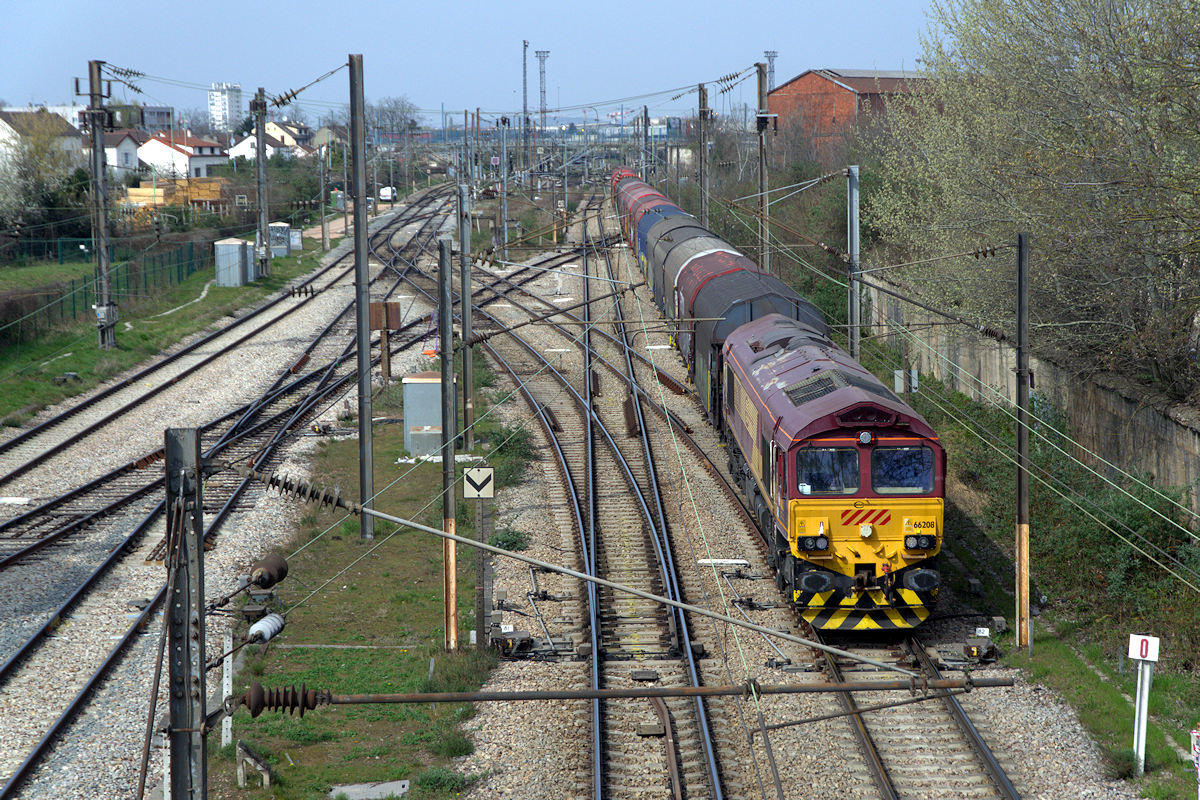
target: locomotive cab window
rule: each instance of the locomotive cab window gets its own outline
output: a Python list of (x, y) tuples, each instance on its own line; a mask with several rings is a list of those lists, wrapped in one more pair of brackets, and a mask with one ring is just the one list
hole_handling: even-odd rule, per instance
[(924, 446), (910, 447), (875, 447), (871, 455), (871, 469), (872, 489), (879, 494), (927, 494), (933, 490), (934, 478), (934, 458), (932, 449)]
[(819, 448), (811, 447), (799, 449), (797, 456), (797, 470), (798, 490), (801, 495), (818, 494), (855, 494), (859, 487), (859, 460), (857, 448)]

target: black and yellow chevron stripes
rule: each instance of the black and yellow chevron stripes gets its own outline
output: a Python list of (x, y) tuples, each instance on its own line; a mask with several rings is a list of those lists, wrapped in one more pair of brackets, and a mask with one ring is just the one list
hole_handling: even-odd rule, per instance
[(895, 593), (902, 604), (889, 604), (883, 591), (876, 589), (853, 591), (844, 595), (834, 591), (820, 593), (794, 592), (795, 602), (802, 607), (802, 617), (815, 628), (821, 630), (885, 630), (914, 628), (929, 617), (934, 597), (926, 597), (907, 589), (896, 589)]

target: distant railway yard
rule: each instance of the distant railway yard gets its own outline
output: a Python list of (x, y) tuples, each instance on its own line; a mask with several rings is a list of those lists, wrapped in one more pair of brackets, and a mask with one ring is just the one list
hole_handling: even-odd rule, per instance
[[(289, 577), (248, 602), (210, 607), (206, 628), (210, 666), (219, 666), (227, 629), (240, 642), (258, 615), (282, 611), (288, 626), (268, 642), (240, 647), (231, 697), (252, 708), (233, 714), (233, 745), (221, 748), (219, 723), (208, 737), (211, 796), (268, 796), (267, 789), (236, 788), (235, 767), (270, 770), (276, 796), (306, 797), (322, 786), (404, 779), (416, 796), (531, 797), (1137, 797), (1109, 769), (1068, 703), (996, 653), (1010, 646), (998, 577), (1011, 569), (993, 547), (947, 528), (938, 544), (940, 584), (923, 625), (899, 632), (830, 629), (801, 602), (798, 540), (763, 536), (762, 480), (731, 454), (738, 440), (696, 390), (695, 371), (679, 353), (680, 329), (667, 317), (625, 231), (638, 230), (608, 186), (572, 188), (572, 213), (549, 248), (526, 247), (518, 258), (470, 257), (478, 391), (470, 453), (499, 472), (486, 523), (456, 475), (461, 533), (490, 537), (481, 595), (487, 647), (475, 653), (477, 555), (459, 545), (457, 651), (444, 652), (440, 543), (391, 519), (440, 523), (437, 464), (406, 461), (401, 418), (419, 412), (400, 403), (398, 381), (382, 386), (376, 336), (376, 473), (376, 540), (361, 542), (356, 517), (273, 490), (227, 467), (241, 465), (357, 500), (353, 288), (347, 244), (253, 310), (247, 308), (136, 371), (40, 414), (0, 442), (0, 491), (13, 499), (1, 524), (5, 613), (0, 692), (0, 755), (8, 797), (130, 797), (139, 781), (149, 692), (159, 685), (157, 729), (171, 703), (167, 680), (155, 675), (169, 544), (163, 504), (163, 424), (198, 429), (202, 454), (216, 466), (202, 484), (206, 595), (221, 598), (269, 551), (289, 555)], [(433, 187), (371, 225), (371, 300), (398, 303), (403, 317), (389, 323), (390, 370), (398, 378), (437, 365), (438, 236), (455, 227), (453, 193)], [(452, 706), (392, 706), (422, 692), (455, 692)], [(360, 689), (382, 703), (374, 714), (333, 707)], [(290, 699), (268, 690), (254, 709), (251, 687), (284, 688), (303, 679), (311, 692)], [(161, 783), (165, 741), (153, 735), (147, 784)], [(817, 480), (783, 468), (777, 480), (818, 494)], [(210, 711), (226, 700), (216, 668), (208, 672)], [(890, 572), (883, 567), (853, 591), (899, 597), (874, 582)], [(837, 526), (818, 531), (839, 546)]]

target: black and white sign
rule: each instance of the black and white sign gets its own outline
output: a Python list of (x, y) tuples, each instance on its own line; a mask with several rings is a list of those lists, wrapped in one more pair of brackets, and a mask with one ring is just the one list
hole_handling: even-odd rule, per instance
[(494, 497), (494, 468), (469, 468), (464, 471), (463, 499), (489, 499)]

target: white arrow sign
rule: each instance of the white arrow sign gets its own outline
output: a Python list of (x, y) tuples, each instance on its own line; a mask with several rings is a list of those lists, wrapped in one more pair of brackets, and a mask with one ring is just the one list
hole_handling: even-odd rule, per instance
[(463, 499), (489, 499), (494, 497), (494, 468), (469, 468), (464, 470)]

